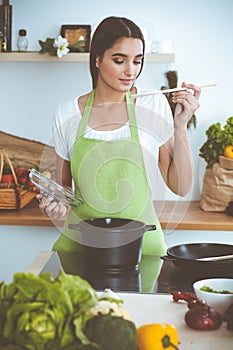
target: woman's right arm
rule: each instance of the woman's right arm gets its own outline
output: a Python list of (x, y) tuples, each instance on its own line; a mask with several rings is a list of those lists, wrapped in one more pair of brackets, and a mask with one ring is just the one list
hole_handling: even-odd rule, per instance
[[(74, 130), (78, 125), (78, 118), (76, 118), (78, 112), (76, 102), (77, 104), (77, 99), (72, 98), (66, 101), (65, 101), (59, 105), (55, 113), (52, 129), (52, 139), (56, 154), (57, 152), (55, 181), (62, 186), (68, 190), (72, 192), (72, 178), (70, 168), (70, 163), (69, 159), (70, 155), (69, 149), (72, 148), (72, 143), (75, 139), (75, 134), (72, 134), (72, 130)], [(36, 198), (40, 201), (39, 206), (40, 210), (45, 213), (51, 217), (57, 218), (65, 216), (69, 209), (62, 203), (53, 202), (51, 198), (44, 198), (42, 194), (38, 194)], [(73, 124), (73, 128), (68, 127)]]

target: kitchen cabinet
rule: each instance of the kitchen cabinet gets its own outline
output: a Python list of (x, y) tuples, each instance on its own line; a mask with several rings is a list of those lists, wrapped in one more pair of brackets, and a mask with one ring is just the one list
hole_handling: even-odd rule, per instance
[[(59, 59), (58, 57), (47, 54), (40, 54), (37, 52), (7, 52), (5, 53), (0, 53), (0, 62), (53, 62), (53, 63), (57, 62), (61, 63), (65, 62), (72, 63), (85, 62), (89, 62), (89, 53), (70, 53), (66, 55)], [(166, 63), (170, 63), (174, 62), (174, 54), (167, 54), (157, 53), (153, 54), (148, 52), (145, 56), (145, 62)]]

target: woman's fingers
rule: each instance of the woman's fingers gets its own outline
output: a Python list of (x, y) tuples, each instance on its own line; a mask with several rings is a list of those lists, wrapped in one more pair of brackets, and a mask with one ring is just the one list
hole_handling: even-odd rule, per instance
[(198, 109), (200, 105), (197, 98), (190, 92), (184, 92), (180, 93), (174, 93), (173, 100), (174, 103), (179, 103), (183, 105), (185, 110), (187, 108), (192, 110), (193, 112)]
[(63, 203), (55, 201), (53, 198), (43, 196), (43, 193), (39, 193), (36, 197), (38, 199), (39, 203), (39, 205), (38, 205), (41, 212), (47, 215), (52, 218), (56, 219), (57, 218), (61, 218), (65, 216), (67, 212), (67, 208)]
[(186, 87), (186, 88), (191, 90), (193, 91), (193, 95), (194, 95), (196, 99), (199, 99), (201, 93), (201, 89), (200, 87), (193, 84), (188, 84), (184, 82), (182, 83), (182, 87)]
[(50, 217), (55, 219), (64, 217), (65, 216), (67, 211), (67, 207), (62, 203), (61, 202), (51, 201), (51, 202), (44, 206), (44, 212)]
[(183, 81), (182, 86), (187, 88), (187, 90), (183, 90), (172, 93), (172, 99), (175, 104), (176, 102), (175, 117), (175, 126), (178, 126), (183, 125), (188, 123), (192, 116), (195, 112), (200, 106), (199, 102), (199, 98), (201, 93), (201, 88), (195, 85), (191, 84), (187, 84)]
[(182, 87), (187, 87), (188, 90), (187, 91), (183, 91), (185, 90), (175, 92), (172, 94), (173, 102), (176, 103), (181, 103), (184, 107), (185, 108), (189, 108), (189, 104), (193, 112), (200, 107), (199, 102), (198, 102), (201, 92), (201, 88), (195, 85), (191, 84), (182, 83)]

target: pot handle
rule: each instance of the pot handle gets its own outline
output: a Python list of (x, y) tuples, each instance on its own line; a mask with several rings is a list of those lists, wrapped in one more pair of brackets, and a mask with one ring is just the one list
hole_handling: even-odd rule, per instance
[(145, 232), (149, 231), (156, 230), (156, 225), (145, 225)]
[(79, 224), (69, 224), (68, 227), (70, 229), (75, 230), (77, 230), (75, 231), (80, 230), (80, 228)]
[(168, 261), (173, 261), (177, 260), (177, 259), (171, 256), (169, 256), (165, 255), (167, 256), (163, 256), (159, 257), (163, 260)]

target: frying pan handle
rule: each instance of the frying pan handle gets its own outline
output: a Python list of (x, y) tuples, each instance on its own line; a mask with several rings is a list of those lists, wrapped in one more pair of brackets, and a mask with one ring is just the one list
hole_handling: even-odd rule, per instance
[(159, 257), (163, 260), (168, 261), (173, 261), (178, 260), (176, 258), (169, 256), (165, 255), (167, 256), (163, 256)]
[(146, 225), (145, 228), (145, 232), (149, 231), (156, 230), (156, 225)]

